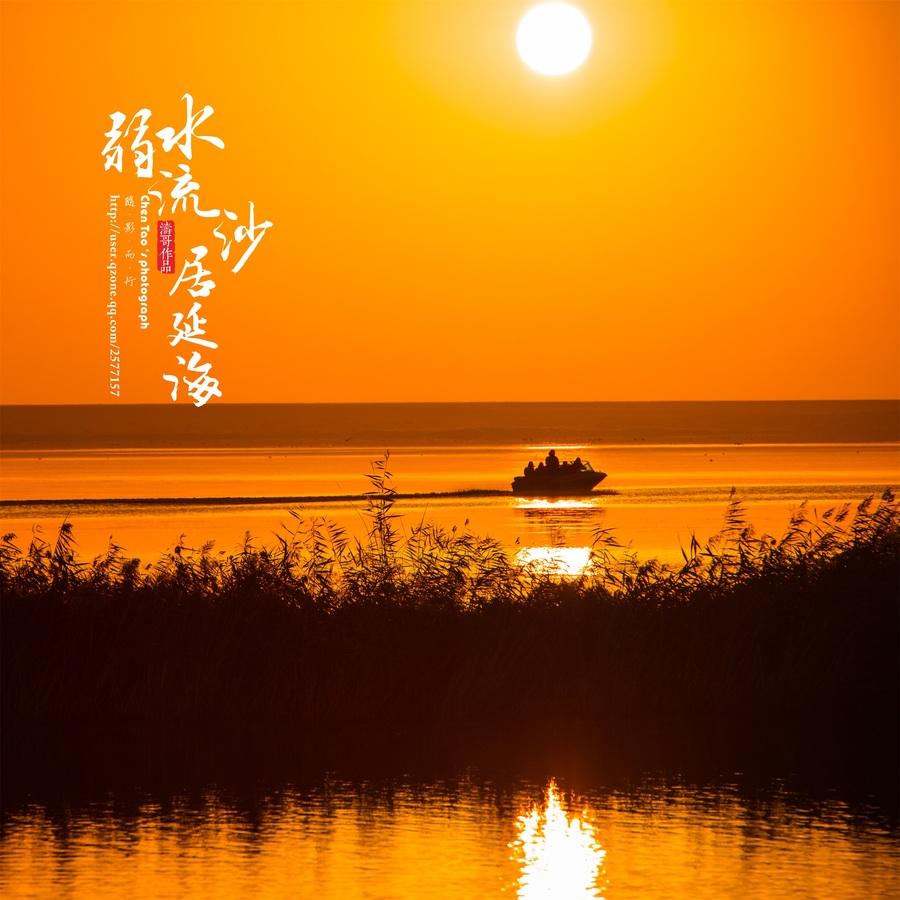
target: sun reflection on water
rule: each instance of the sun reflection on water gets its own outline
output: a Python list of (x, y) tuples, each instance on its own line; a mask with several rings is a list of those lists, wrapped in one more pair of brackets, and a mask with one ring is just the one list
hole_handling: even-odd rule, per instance
[(517, 508), (525, 510), (544, 510), (551, 511), (591, 509), (597, 508), (598, 504), (589, 500), (582, 500), (570, 498), (545, 499), (540, 498), (519, 499), (516, 504)]
[(606, 852), (596, 839), (594, 827), (586, 819), (586, 810), (580, 817), (567, 811), (563, 806), (556, 783), (552, 779), (548, 786), (543, 807), (533, 806), (530, 812), (517, 819), (517, 839), (509, 845), (513, 850), (513, 859), (521, 866), (517, 895), (524, 900), (541, 897), (566, 898), (603, 898), (599, 882)]
[(531, 564), (538, 570), (558, 575), (577, 576), (583, 573), (590, 564), (591, 547), (548, 547), (530, 547), (522, 548), (517, 554), (517, 561), (523, 564)]

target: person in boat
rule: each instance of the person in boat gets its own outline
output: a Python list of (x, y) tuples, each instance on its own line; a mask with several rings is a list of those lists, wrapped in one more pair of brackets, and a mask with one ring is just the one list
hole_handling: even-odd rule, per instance
[(544, 462), (540, 462), (536, 470), (539, 474), (544, 472), (545, 470), (545, 466)]
[(546, 458), (546, 467), (550, 470), (554, 472), (559, 469), (559, 461), (555, 449), (551, 449)]
[(528, 477), (534, 474), (535, 469), (533, 461), (529, 461), (525, 468), (524, 467), (523, 474)]
[(580, 457), (581, 456), (577, 456), (572, 464), (575, 471), (579, 472), (584, 470), (584, 465)]

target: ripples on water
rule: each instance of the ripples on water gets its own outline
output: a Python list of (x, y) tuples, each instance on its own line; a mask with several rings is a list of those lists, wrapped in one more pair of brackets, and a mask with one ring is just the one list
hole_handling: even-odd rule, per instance
[(707, 787), (648, 780), (633, 788), (576, 793), (552, 780), (542, 786), (523, 782), (503, 786), (469, 779), (424, 784), (351, 782), (328, 779), (310, 788), (293, 787), (248, 798), (213, 789), (196, 796), (137, 800), (110, 799), (80, 807), (25, 805), (7, 815), (0, 850), (3, 896), (94, 897), (274, 896), (330, 898), (533, 897), (889, 897), (900, 882), (900, 841), (875, 810), (850, 806), (837, 799), (806, 801), (775, 782), (762, 792), (746, 794), (735, 783)]

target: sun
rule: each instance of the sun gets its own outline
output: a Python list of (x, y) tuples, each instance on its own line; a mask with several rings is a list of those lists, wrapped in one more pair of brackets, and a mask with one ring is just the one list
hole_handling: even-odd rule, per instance
[(562, 2), (545, 2), (533, 7), (526, 12), (519, 23), (516, 35), (516, 46), (522, 61), (533, 71), (546, 76), (558, 76), (570, 73), (583, 64), (590, 53), (593, 41), (592, 28), (587, 18), (581, 10), (570, 4)]

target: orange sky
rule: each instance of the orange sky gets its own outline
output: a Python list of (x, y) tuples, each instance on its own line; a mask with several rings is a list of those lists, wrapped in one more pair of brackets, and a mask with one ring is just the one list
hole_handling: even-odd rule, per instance
[[(579, 3), (594, 27), (594, 51), (585, 67), (566, 77), (547, 80), (526, 70), (516, 56), (513, 32), (528, 2), (284, 3), (15, 3), (2, 3), (2, 401), (7, 402), (105, 402), (107, 395), (106, 303), (107, 195), (142, 192), (126, 154), (124, 173), (104, 172), (101, 152), (111, 112), (151, 108), (153, 129), (183, 122), (183, 92), (216, 110), (199, 132), (220, 136), (226, 149), (196, 143), (192, 166), (203, 205), (245, 210), (249, 199), (274, 224), (242, 271), (233, 275), (218, 256), (213, 221), (176, 213), (178, 268), (189, 245), (206, 242), (218, 287), (202, 306), (218, 350), (208, 352), (226, 402), (279, 401), (870, 398), (899, 396), (898, 39), (900, 4), (889, 2)], [(175, 276), (153, 275), (150, 330), (138, 332), (133, 302), (121, 298), (122, 402), (169, 402), (163, 371), (175, 371), (171, 312), (189, 306), (167, 294)], [(157, 170), (186, 161), (157, 149)]]

